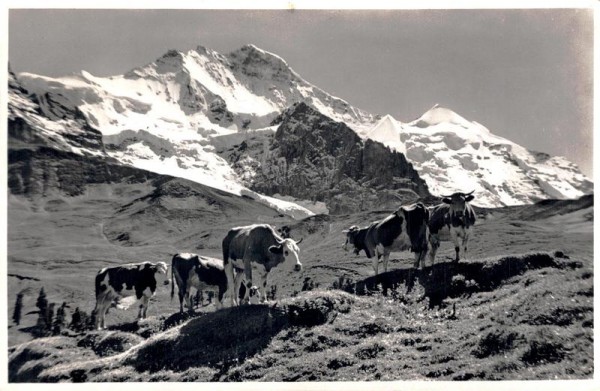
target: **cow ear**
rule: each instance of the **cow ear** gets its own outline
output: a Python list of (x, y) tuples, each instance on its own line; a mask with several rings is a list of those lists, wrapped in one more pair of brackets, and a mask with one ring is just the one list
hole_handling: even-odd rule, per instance
[(466, 195), (465, 201), (468, 202), (472, 201), (474, 199), (474, 195), (468, 195), (467, 197)]
[(281, 245), (277, 245), (279, 246), (272, 245), (274, 246), (270, 246), (269, 249), (270, 252), (276, 254), (281, 254), (283, 251), (283, 246)]
[(451, 198), (446, 197), (442, 199), (443, 203), (449, 204), (453, 203), (452, 202)]

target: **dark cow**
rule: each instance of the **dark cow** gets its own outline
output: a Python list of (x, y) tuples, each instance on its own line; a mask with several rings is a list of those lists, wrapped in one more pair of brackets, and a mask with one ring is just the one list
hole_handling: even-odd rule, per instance
[(278, 229), (277, 231), (283, 239), (291, 238), (291, 229), (290, 227), (286, 225)]
[[(115, 267), (105, 268), (99, 271), (95, 278), (96, 306), (94, 310), (96, 321), (95, 327), (98, 329), (105, 328), (105, 317), (106, 313), (113, 302), (116, 302), (119, 308), (126, 309), (137, 299), (139, 306), (138, 318), (142, 319), (146, 318), (149, 299), (154, 295), (158, 285), (169, 283), (167, 276), (168, 265), (164, 262), (153, 263), (147, 262), (142, 263), (130, 264)], [(133, 300), (128, 300), (125, 296), (130, 296), (134, 295)]]
[(378, 223), (378, 220), (369, 226), (364, 228), (360, 228), (356, 225), (352, 226), (347, 230), (341, 231), (346, 234), (346, 240), (343, 246), (344, 251), (348, 251), (350, 246), (353, 246), (353, 252), (357, 255), (359, 255), (360, 251), (364, 251), (368, 258), (371, 258), (374, 254), (370, 253), (370, 252), (366, 245), (366, 235), (370, 227)]
[(214, 291), (216, 299), (216, 308), (220, 309), (222, 305), (222, 299), (227, 287), (227, 281), (222, 261), (218, 259), (204, 257), (195, 254), (181, 253), (173, 256), (171, 268), (172, 276), (171, 299), (174, 295), (175, 282), (177, 283), (178, 289), (178, 295), (180, 303), (180, 313), (183, 313), (183, 306), (184, 298), (189, 311), (193, 313), (193, 305), (190, 299), (190, 290), (192, 287), (199, 291)]
[(466, 257), (468, 243), (471, 232), (471, 227), (475, 224), (476, 216), (474, 211), (469, 202), (474, 199), (473, 192), (469, 193), (464, 193), (458, 192), (448, 196), (443, 196), (443, 203), (430, 208), (430, 212), (431, 216), (429, 224), (430, 238), (430, 259), (433, 264), (441, 240), (452, 240), (454, 244), (456, 254), (454, 262), (460, 261), (460, 247), (462, 247), (462, 255)]
[[(224, 266), (227, 279), (227, 296), (231, 301), (232, 306), (238, 304), (238, 296), (233, 292), (238, 292), (244, 277), (246, 281), (246, 289), (243, 301), (246, 304), (249, 300), (250, 291), (258, 291), (261, 301), (266, 300), (266, 284), (269, 271), (281, 264), (288, 264), (293, 267), (295, 271), (302, 271), (302, 265), (299, 260), (299, 249), (297, 245), (303, 240), (297, 242), (292, 239), (284, 239), (279, 236), (270, 225), (262, 224), (242, 227), (237, 227), (230, 230), (222, 242)], [(253, 266), (257, 268), (260, 280), (258, 287), (253, 283)]]
[[(379, 260), (383, 256), (384, 271), (386, 271), (390, 253), (394, 251), (404, 251), (409, 250), (415, 253), (415, 268), (419, 267), (428, 250), (428, 232), (429, 212), (422, 202), (407, 206), (403, 206), (381, 221), (372, 223), (367, 229), (350, 229), (347, 233), (347, 240), (346, 249), (349, 242), (355, 245), (355, 253), (364, 250), (368, 258), (373, 258), (373, 270), (377, 276)], [(364, 232), (364, 240), (361, 238)]]

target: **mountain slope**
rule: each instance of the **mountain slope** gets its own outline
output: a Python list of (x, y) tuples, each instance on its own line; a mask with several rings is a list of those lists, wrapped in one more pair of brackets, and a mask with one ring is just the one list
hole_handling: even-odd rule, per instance
[[(119, 133), (108, 136), (100, 132), (108, 128), (99, 128), (97, 118), (85, 112), (87, 103), (79, 105), (73, 105), (74, 100), (80, 99), (84, 102), (93, 101), (103, 105), (107, 103), (100, 95), (93, 98), (95, 93), (80, 85), (73, 88), (51, 82), (49, 91), (32, 94), (21, 85), (19, 80), (10, 71), (9, 78), (9, 149), (16, 153), (24, 149), (36, 149), (41, 148), (52, 153), (73, 153), (84, 159), (96, 157), (126, 166), (131, 166), (156, 173), (181, 177), (238, 195), (243, 195), (293, 217), (300, 218), (312, 215), (311, 211), (294, 203), (260, 195), (242, 186), (235, 173), (225, 160), (212, 152), (214, 148), (202, 139), (189, 133), (190, 139), (186, 141), (184, 133), (189, 130), (182, 130), (178, 134), (157, 132), (125, 130)], [(119, 108), (122, 101), (113, 101), (112, 104)], [(20, 180), (18, 176), (12, 176), (13, 180)], [(102, 110), (94, 112), (102, 114)], [(81, 73), (86, 77), (92, 76)]]

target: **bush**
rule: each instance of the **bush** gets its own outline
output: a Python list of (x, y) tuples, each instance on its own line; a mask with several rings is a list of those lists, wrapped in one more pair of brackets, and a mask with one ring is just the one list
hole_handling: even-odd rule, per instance
[(478, 358), (483, 358), (503, 352), (512, 349), (516, 340), (520, 337), (518, 333), (514, 332), (509, 332), (505, 330), (495, 330), (490, 332), (481, 339), (476, 349), (471, 353)]

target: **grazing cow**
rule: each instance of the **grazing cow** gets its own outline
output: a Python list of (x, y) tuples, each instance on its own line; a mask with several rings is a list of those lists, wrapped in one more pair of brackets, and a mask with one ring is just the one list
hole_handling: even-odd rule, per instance
[(429, 224), (430, 237), (429, 239), (431, 247), (430, 252), (430, 259), (432, 263), (435, 261), (435, 256), (442, 240), (452, 239), (455, 247), (456, 256), (454, 262), (460, 261), (460, 247), (462, 247), (462, 256), (466, 256), (468, 241), (471, 234), (471, 227), (475, 224), (476, 216), (474, 211), (469, 202), (474, 199), (473, 192), (469, 193), (464, 193), (458, 192), (442, 198), (443, 203), (430, 208), (430, 212), (431, 216)]
[(227, 281), (222, 261), (217, 259), (200, 256), (195, 254), (181, 253), (173, 256), (171, 270), (172, 274), (171, 299), (174, 297), (174, 286), (176, 281), (178, 288), (178, 295), (180, 303), (180, 313), (183, 313), (183, 304), (184, 298), (189, 312), (193, 312), (193, 305), (190, 299), (190, 290), (192, 287), (199, 291), (215, 291), (216, 303), (216, 308), (220, 309), (222, 305), (222, 299), (227, 287)]
[[(231, 301), (232, 306), (238, 304), (238, 293), (244, 276), (246, 281), (246, 289), (243, 301), (246, 304), (249, 300), (250, 291), (258, 291), (261, 301), (266, 300), (266, 284), (269, 271), (281, 264), (288, 264), (293, 267), (295, 271), (302, 271), (302, 265), (299, 260), (299, 249), (297, 245), (303, 240), (297, 242), (292, 239), (284, 239), (279, 236), (270, 225), (261, 224), (232, 228), (223, 240), (222, 244), (224, 267), (227, 279), (227, 291), (226, 295)], [(253, 283), (252, 269), (253, 265), (258, 269), (260, 283), (257, 288)]]
[[(105, 316), (109, 308), (113, 302), (117, 301), (117, 307), (127, 309), (128, 305), (121, 304), (121, 299), (134, 293), (139, 305), (138, 319), (142, 319), (146, 318), (149, 299), (154, 295), (158, 285), (169, 283), (167, 276), (168, 265), (164, 262), (153, 263), (147, 262), (131, 264), (101, 269), (95, 277), (96, 306), (94, 310), (96, 317), (96, 322), (95, 327), (98, 329), (105, 328)], [(130, 302), (126, 298), (123, 302)]]
[[(354, 243), (356, 253), (363, 249), (369, 259), (374, 257), (373, 264), (374, 271), (377, 276), (379, 260), (383, 256), (384, 271), (387, 272), (387, 265), (391, 251), (404, 251), (409, 250), (415, 253), (415, 268), (419, 267), (428, 250), (428, 232), (429, 212), (422, 202), (407, 206), (403, 206), (381, 221), (372, 223), (367, 229), (350, 229), (347, 233), (347, 243)], [(364, 231), (364, 240), (361, 238)]]
[(357, 255), (359, 255), (360, 251), (364, 251), (368, 258), (371, 258), (374, 254), (370, 253), (366, 245), (366, 235), (370, 227), (374, 225), (378, 223), (378, 220), (369, 226), (364, 228), (360, 228), (356, 225), (352, 226), (347, 230), (341, 231), (346, 234), (346, 240), (343, 246), (344, 251), (348, 251), (350, 246), (354, 246), (353, 252)]

